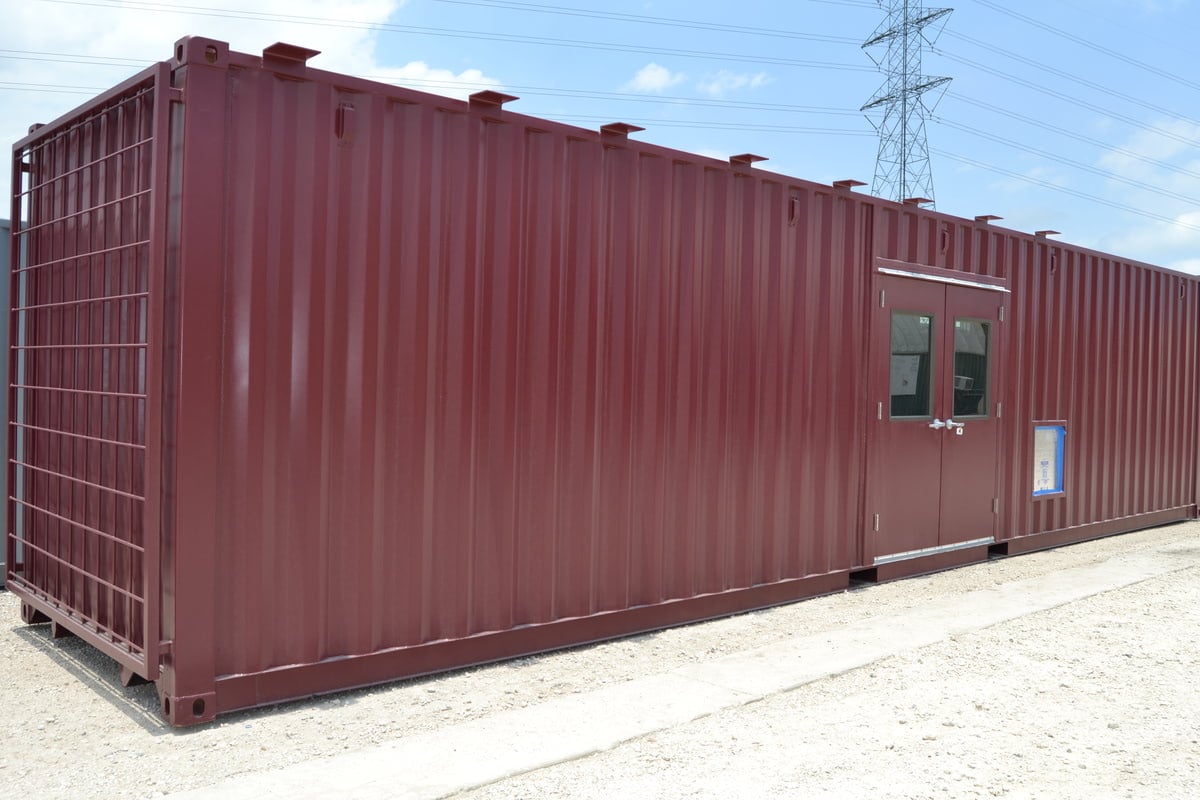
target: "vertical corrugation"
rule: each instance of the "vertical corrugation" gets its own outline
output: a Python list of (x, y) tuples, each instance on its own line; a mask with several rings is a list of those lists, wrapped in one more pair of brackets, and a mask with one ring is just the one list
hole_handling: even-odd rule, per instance
[(593, 559), (591, 567), (593, 594), (589, 612), (604, 611), (626, 607), (628, 594), (631, 443), (631, 403), (630, 368), (633, 343), (631, 334), (632, 310), (629, 246), (634, 235), (635, 212), (633, 190), (636, 185), (631, 179), (631, 153), (622, 147), (606, 147), (602, 149), (601, 176), (603, 219), (600, 280), (595, 299), (603, 323), (600, 353), (597, 366), (600, 402), (595, 421), (597, 454), (595, 466), (593, 505)]
[[(476, 444), (471, 476), (477, 491), (472, 527), (479, 532), (471, 553), (474, 563), (473, 592), (480, 595), (472, 602), (471, 632), (508, 629), (514, 624), (514, 586), (516, 578), (516, 549), (513, 522), (515, 474), (508, 466), (508, 456), (512, 451), (508, 377), (512, 370), (510, 322), (515, 318), (516, 282), (521, 278), (518, 266), (520, 238), (515, 232), (524, 227), (520, 190), (526, 175), (522, 132), (509, 124), (486, 119), (482, 129), (486, 156), (479, 191), (483, 211), (482, 250), (477, 256), (477, 341), (474, 368), (478, 390), (472, 424), (472, 437)], [(486, 604), (479, 601), (486, 596), (492, 599)]]
[(401, 543), (401, 569), (393, 578), (404, 587), (402, 606), (407, 611), (399, 615), (392, 641), (420, 641), (429, 635), (431, 617), (429, 564), (432, 547), (432, 525), (426, 464), (431, 430), (432, 384), (428, 380), (430, 359), (428, 342), (432, 310), (429, 302), (435, 277), (427, 267), (431, 248), (431, 217), (440, 205), (440, 183), (433, 182), (434, 159), (413, 159), (410, 153), (431, 151), (439, 113), (425, 105), (400, 103), (390, 107), (395, 133), (390, 151), (397, 167), (389, 182), (395, 199), (391, 222), (396, 238), (396, 261), (386, 266), (396, 279), (392, 301), (396, 309), (397, 331), (391, 342), (394, 347), (391, 404), (397, 480), (390, 488), (394, 498), (393, 534)]
[[(1156, 386), (1158, 381), (1148, 380), (1137, 394), (1138, 401), (1136, 437), (1141, 440), (1141, 446), (1137, 447), (1139, 462), (1139, 474), (1136, 484), (1136, 501), (1133, 513), (1139, 513), (1150, 507), (1150, 493), (1151, 461), (1162, 456), (1162, 451), (1156, 445), (1153, 428), (1155, 417)], [(1149, 379), (1154, 373), (1151, 368), (1154, 343), (1155, 314), (1153, 310), (1157, 305), (1156, 298), (1157, 274), (1147, 271), (1140, 271), (1143, 279), (1141, 310), (1140, 339), (1137, 353), (1136, 374)]]
[[(514, 264), (515, 295), (507, 302), (510, 319), (508, 414), (513, 426), (512, 452), (508, 455), (516, 480), (512, 522), (518, 553), (518, 574), (513, 589), (517, 624), (543, 622), (553, 619), (557, 574), (553, 567), (558, 553), (553, 532), (561, 508), (557, 498), (561, 490), (559, 474), (561, 460), (558, 402), (562, 389), (564, 334), (564, 278), (569, 269), (563, 230), (563, 213), (559, 179), (563, 158), (561, 143), (537, 130), (524, 131), (524, 161), (526, 168), (522, 198), (525, 223), (518, 263)], [(525, 386), (537, 389), (538, 394), (526, 401), (522, 393)], [(551, 502), (536, 502), (543, 497)]]
[[(1049, 349), (1053, 355), (1050, 361), (1049, 375), (1061, 376), (1057, 379), (1045, 382), (1051, 393), (1044, 411), (1048, 419), (1061, 419), (1073, 413), (1069, 402), (1072, 385), (1069, 376), (1071, 336), (1076, 319), (1069, 315), (1071, 286), (1070, 275), (1061, 248), (1052, 244), (1047, 244), (1042, 247), (1047, 285), (1052, 300), (1047, 307), (1049, 314), (1049, 341), (1054, 343)], [(1051, 518), (1048, 524), (1056, 530), (1068, 526), (1070, 497), (1080, 490), (1076, 480), (1065, 502), (1050, 504)], [(1071, 446), (1078, 453), (1078, 434)]]
[(401, 389), (390, 368), (394, 350), (398, 350), (395, 287), (400, 271), (389, 268), (397, 261), (393, 220), (397, 212), (392, 182), (384, 177), (398, 173), (392, 143), (397, 134), (392, 104), (382, 97), (367, 98), (371, 115), (379, 119), (380, 124), (368, 129), (368, 162), (376, 166), (369, 179), (369, 201), (374, 211), (367, 234), (373, 241), (375, 252), (371, 266), (376, 284), (373, 294), (369, 292), (365, 302), (373, 307), (375, 326), (367, 331), (373, 351), (366, 363), (370, 379), (362, 390), (371, 394), (372, 418), (363, 431), (374, 443), (371, 464), (372, 479), (366, 504), (370, 514), (370, 542), (365, 573), (369, 582), (369, 595), (365, 593), (370, 624), (368, 651), (378, 650), (395, 640), (395, 614), (392, 609), (405, 606), (405, 588), (395, 577), (404, 573), (405, 565), (396, 546), (399, 542), (393, 532), (398, 516), (390, 505), (394, 501), (396, 445), (390, 412)]
[[(796, 299), (798, 310), (795, 319), (794, 382), (791, 388), (797, 401), (812, 410), (810, 398), (814, 388), (822, 377), (817, 359), (820, 353), (813, 345), (825, 335), (818, 326), (816, 311), (824, 300), (819, 293), (821, 269), (825, 266), (820, 262), (820, 248), (827, 219), (824, 193), (807, 192), (803, 216), (804, 228), (799, 249), (801, 256)], [(791, 568), (801, 572), (807, 569), (812, 547), (808, 538), (801, 533), (812, 515), (816, 500), (814, 492), (816, 473), (825, 466), (811, 459), (800, 459), (796, 473), (795, 496), (796, 529), (799, 534), (794, 541)], [(812, 452), (814, 448), (814, 430), (823, 423), (816, 412), (799, 415), (794, 446), (798, 452)]]
[[(1118, 326), (1118, 298), (1122, 296), (1121, 275), (1111, 259), (1104, 259), (1106, 278), (1106, 293), (1104, 305), (1105, 331), (1099, 344), (1104, 354), (1104, 372), (1097, 385), (1103, 393), (1105, 420), (1119, 418), (1119, 366), (1120, 332)], [(1101, 465), (1104, 478), (1102, 495), (1105, 501), (1099, 510), (1101, 518), (1112, 518), (1118, 515), (1119, 504), (1118, 471), (1122, 459), (1118, 449), (1117, 430), (1110, 429), (1103, 438), (1105, 458)], [(1027, 529), (1019, 532), (1025, 534), (1033, 531)]]
[[(1077, 527), (1191, 505), (1192, 493), (1173, 490), (1182, 474), (1192, 475), (1195, 468), (1187, 454), (1175, 452), (1173, 438), (1192, 430), (1191, 416), (1175, 408), (1175, 399), (1190, 392), (1188, 372), (1172, 354), (1184, 343), (1193, 323), (1190, 317), (1174, 318), (1168, 305), (1177, 294), (1176, 281), (1192, 282), (1161, 271), (1021, 235), (995, 231), (989, 244), (979, 244), (981, 274), (1008, 274), (1012, 291), (1007, 381), (1011, 400), (1005, 408), (1005, 494), (1002, 536), (1031, 534)], [(1035, 501), (1028, 495), (1032, 421), (1063, 418), (1068, 421), (1067, 496)], [(887, 238), (889, 258), (915, 253), (919, 263), (938, 264), (938, 254), (927, 249), (937, 228), (902, 220), (923, 213), (899, 208), (890, 217), (902, 219)], [(944, 263), (946, 267), (976, 271), (975, 264)]]
[[(897, 258), (1010, 280), (1004, 395), (1003, 535), (1034, 533), (1194, 502), (1196, 380), (1196, 300), (1177, 303), (1167, 277), (1062, 246), (1051, 271), (1046, 243), (908, 208), (612, 139), (405, 93), (386, 99), (243, 70), (230, 94), (229, 215), (224, 316), (226, 360), (220, 547), (219, 666), (229, 674), (443, 640), (848, 569), (855, 565), (866, 441), (863, 370), (870, 271), (875, 257)], [(1034, 502), (1029, 496), (1033, 419), (1069, 419), (1068, 499)], [(334, 123), (339, 105), (353, 106), (354, 135), (338, 139)]]
[[(1102, 277), (1101, 266), (1094, 257), (1076, 254), (1073, 259), (1080, 276), (1080, 307), (1083, 318), (1078, 339), (1077, 370), (1074, 376), (1077, 400), (1086, 440), (1078, 444), (1081, 462), (1096, 464), (1102, 463), (1100, 430), (1103, 420), (1098, 406), (1102, 401), (1102, 393), (1087, 388), (1088, 381), (1102, 373), (1103, 353), (1100, 344), (1098, 315), (1101, 308), (1101, 293)], [(1074, 519), (1083, 519), (1101, 504), (1100, 472), (1092, 469), (1082, 479), (1083, 485), (1076, 498)]]
[[(1178, 417), (1174, 398), (1186, 387), (1178, 371), (1170, 381), (1165, 381), (1155, 386), (1158, 395), (1155, 406), (1162, 410), (1155, 417), (1156, 438), (1161, 459), (1154, 459), (1154, 470), (1150, 485), (1152, 490), (1150, 501), (1151, 507), (1163, 507), (1168, 503), (1176, 476), (1166, 466), (1177, 462), (1176, 439), (1171, 435), (1171, 428), (1176, 426)], [(1161, 311), (1155, 315), (1155, 343), (1152, 349), (1151, 375), (1171, 375), (1173, 360), (1176, 356), (1176, 343), (1169, 333), (1176, 323), (1177, 303), (1175, 290), (1178, 283), (1178, 279), (1160, 274), (1157, 305)], [(1177, 391), (1169, 391), (1177, 387)]]
[(781, 285), (781, 274), (786, 267), (782, 244), (787, 234), (787, 216), (790, 212), (790, 193), (782, 184), (770, 182), (763, 185), (763, 208), (754, 216), (753, 231), (756, 240), (762, 242), (755, 255), (756, 289), (757, 301), (764, 310), (759, 319), (758, 376), (756, 416), (760, 456), (755, 463), (753, 481), (756, 490), (753, 501), (761, 510), (758, 522), (760, 535), (753, 554), (752, 577), (755, 582), (766, 583), (778, 580), (782, 566), (779, 555), (785, 532), (782, 510), (781, 474), (784, 449), (784, 411), (781, 400), (782, 380), (782, 308), (788, 304)]
[[(1193, 367), (1177, 354), (1187, 350), (1195, 312), (1178, 301), (1178, 285), (1191, 281), (1109, 258), (1060, 248), (1057, 269), (1051, 272), (1044, 251), (1034, 260), (1036, 279), (1029, 283), (1020, 277), (1029, 271), (1018, 266), (1012, 284), (1014, 313), (1009, 335), (1012, 404), (1005, 412), (1010, 467), (1005, 535), (1026, 535), (1192, 505), (1194, 488), (1190, 479), (1195, 469), (1188, 451), (1176, 446), (1179, 438), (1192, 436), (1194, 422), (1179, 404), (1193, 392)], [(1027, 468), (1032, 457), (1026, 442), (1032, 421), (1061, 418), (1068, 421), (1065, 497), (1034, 501), (1028, 494)]]
[(696, 270), (696, 238), (683, 232), (700, 230), (694, 202), (698, 194), (694, 181), (697, 169), (694, 165), (675, 161), (671, 164), (669, 185), (672, 211), (667, 223), (670, 227), (668, 259), (665, 267), (671, 274), (675, 290), (670, 323), (677, 332), (668, 369), (672, 383), (675, 388), (664, 422), (669, 432), (668, 445), (672, 454), (667, 471), (666, 494), (669, 499), (663, 525), (667, 548), (674, 555), (665, 565), (664, 592), (668, 597), (692, 594), (691, 577), (695, 568), (695, 556), (690, 539), (682, 531), (692, 530), (695, 508), (691, 494), (691, 472), (695, 462), (692, 452), (695, 440), (691, 426), (692, 403), (696, 395), (692, 366), (693, 343), (696, 336), (693, 308)]
[(1112, 377), (1117, 386), (1118, 404), (1115, 419), (1124, 422), (1116, 429), (1118, 462), (1122, 465), (1119, 473), (1118, 500), (1115, 516), (1125, 516), (1133, 505), (1135, 486), (1138, 476), (1138, 454), (1133, 448), (1136, 442), (1135, 430), (1139, 423), (1134, 405), (1141, 390), (1136, 379), (1134, 360), (1140, 334), (1140, 274), (1130, 270), (1121, 270), (1123, 284), (1115, 317), (1118, 322), (1118, 332), (1115, 344), (1117, 355), (1117, 370)]
[(1123, 516), (1136, 506), (1141, 465), (1138, 430), (1143, 422), (1138, 415), (1138, 406), (1143, 389), (1137, 380), (1138, 356), (1142, 334), (1141, 294), (1142, 276), (1135, 271), (1122, 270), (1127, 279), (1123, 307), (1118, 310), (1122, 331), (1118, 339), (1119, 371), (1115, 377), (1119, 387), (1121, 410), (1118, 418), (1125, 421), (1118, 429), (1120, 459), (1123, 467), (1117, 515)]
[[(632, 510), (630, 523), (635, 542), (630, 554), (630, 603), (635, 606), (655, 603), (664, 599), (663, 584), (666, 554), (663, 539), (663, 501), (668, 433), (664, 415), (670, 398), (667, 368), (671, 344), (668, 323), (669, 272), (666, 268), (665, 233), (660, 225), (640, 224), (633, 259), (638, 266), (633, 295), (638, 307), (633, 328), (632, 351), (635, 367), (633, 406), (635, 417), (633, 457), (630, 478)], [(670, 166), (660, 157), (637, 154), (637, 188), (639, 219), (644, 219), (647, 209), (664, 209), (669, 201), (667, 186)]]
[[(373, 389), (382, 381), (377, 369), (381, 358), (380, 313), (378, 302), (383, 284), (380, 273), (381, 241), (381, 176), (377, 167), (381, 160), (378, 128), (373, 126), (361, 131), (351, 130), (353, 148), (359, 152), (354, 164), (353, 184), (364, 199), (363, 206), (352, 213), (344, 235), (350, 239), (345, 250), (351, 260), (360, 259), (363, 267), (357, 280), (352, 282), (349, 307), (350, 340), (347, 346), (347, 385), (359, 387), (351, 395), (346, 414), (346, 435), (355, 439), (358, 447), (347, 447), (346, 476), (353, 484), (345, 487), (359, 525), (351, 542), (355, 553), (350, 565), (352, 577), (363, 584), (348, 612), (354, 616), (353, 653), (368, 653), (378, 648), (376, 617), (382, 613), (376, 602), (377, 592), (372, 569), (377, 550), (376, 533), (381, 522), (375, 515), (368, 488), (376, 485), (377, 451), (379, 447), (377, 394)], [(375, 98), (346, 93), (337, 97), (343, 115), (361, 113), (379, 119), (379, 104)], [(325, 120), (326, 127), (334, 125), (339, 112), (335, 106), (333, 120)], [(347, 197), (348, 206), (355, 199)]]

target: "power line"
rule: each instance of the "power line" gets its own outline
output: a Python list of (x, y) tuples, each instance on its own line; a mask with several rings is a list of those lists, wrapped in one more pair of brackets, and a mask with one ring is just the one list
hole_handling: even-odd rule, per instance
[[(629, 93), (558, 89), (553, 87), (512, 86), (508, 87), (529, 94), (543, 94), (549, 96), (575, 96), (626, 102), (668, 102), (672, 104), (730, 108), (771, 112), (843, 115), (855, 112), (842, 109), (747, 102), (715, 99), (662, 96), (650, 97)], [(778, 125), (758, 125), (720, 122), (713, 123), (690, 120), (653, 119), (640, 121), (655, 127), (731, 129), (752, 131), (806, 133), (821, 135), (854, 136), (871, 135), (867, 132), (844, 129)], [(989, 104), (965, 98), (958, 99), (1049, 130), (1152, 164), (1196, 177), (1200, 174), (1126, 150), (1113, 147), (1104, 142), (1077, 134), (1060, 127), (1047, 124)], [(42, 51), (2, 50), (0, 57), (83, 63), (92, 66), (144, 66), (147, 62), (104, 56), (90, 56)], [(1122, 178), (1037, 148), (1031, 148), (1013, 140), (991, 134), (983, 134), (1000, 143), (1032, 152), (1075, 168), (1120, 180)], [(99, 90), (94, 87), (68, 86), (57, 84), (23, 84), (9, 82), (0, 84), (0, 89), (68, 93), (88, 93)], [(231, 10), (213, 9), (217, 16), (224, 15), (269, 19), (297, 19), (306, 24), (327, 24), (323, 18), (307, 17), (301, 18), (294, 15), (249, 14)], [(415, 85), (458, 87), (463, 82), (410, 79), (404, 83)], [(1115, 114), (1093, 104), (1081, 104), (1086, 108), (1140, 126), (1140, 122)], [(1001, 77), (1013, 77), (972, 61), (947, 54), (952, 58)], [(1142, 182), (1125, 180), (1130, 184), (1194, 202), (1192, 198), (1165, 192)], [(363, 28), (383, 29), (404, 27), (342, 21), (346, 25)], [(1128, 211), (1130, 207), (1110, 203), (1089, 195), (1074, 193), (1080, 197)], [(1194, 140), (1160, 131), (1166, 137), (1190, 143)], [(1038, 90), (1053, 91), (1018, 79), (1017, 83)], [(972, 133), (982, 134), (978, 129), (950, 122), (949, 125), (963, 128)], [(141, 3), (148, 10), (164, 10), (161, 4)], [(566, 116), (559, 119), (601, 119), (601, 117)], [(114, 7), (110, 4), (73, 2), (74, 5), (92, 5)], [(1165, 216), (1142, 214), (1151, 218), (1174, 222)], [(189, 7), (191, 14), (202, 14), (206, 12), (196, 7)], [(1002, 49), (987, 47), (996, 53)], [(845, 5), (862, 5), (866, 4), (839, 3)], [(981, 162), (971, 161), (979, 167)], [(1064, 96), (1059, 99), (1071, 100)]]
[(1102, 93), (1125, 101), (1149, 110), (1198, 124), (1200, 121), (1186, 117), (1173, 110), (1146, 101), (1136, 96), (1116, 91), (1105, 85), (1073, 74), (1006, 49), (989, 44), (974, 37), (948, 30), (945, 35), (959, 39), (979, 48), (985, 49), (1033, 67), (1043, 72), (1049, 73)]
[[(505, 89), (522, 92), (522, 96), (559, 96), (616, 101), (705, 107), (726, 108), (784, 113), (797, 113), (842, 116), (860, 116), (860, 112), (832, 107), (808, 106), (665, 95), (649, 96), (642, 94), (588, 90), (563, 89), (552, 87), (504, 84)], [(475, 86), (472, 82), (449, 81), (436, 81), (395, 79), (387, 76), (364, 76), (365, 79), (391, 83), (433, 85), (456, 88)]]
[[(1091, 18), (1102, 20), (1126, 32), (1128, 27), (1127, 22), (1123, 20), (1118, 20), (1101, 12), (1094, 1), (1083, 5), (1072, 0), (1056, 0), (1072, 7), (1078, 12)], [(1172, 42), (1162, 38), (1153, 36), (1142, 31), (1138, 34), (1146, 39), (1169, 47), (1177, 52), (1186, 56), (1190, 59), (1193, 55), (1193, 51), (1185, 48), (1176, 42)]]
[(1072, 189), (983, 162), (939, 149), (933, 149), (939, 155), (966, 164), (1007, 176), (1025, 182), (1041, 186), (1091, 202), (1133, 214), (1200, 232), (1200, 225), (1195, 225), (1170, 217), (1112, 201), (1106, 200), (1087, 193)]
[(857, 65), (756, 55), (629, 45), (615, 42), (599, 42), (551, 37), (526, 36), (488, 32), (400, 25), (389, 23), (362, 23), (341, 19), (265, 13), (192, 6), (167, 6), (160, 3), (128, 1), (119, 6), (95, 0), (41, 0), (60, 4), (115, 9), (131, 9), (196, 16), (280, 22), (321, 27), (332, 27), (488, 41), (499, 41), (520, 44), (618, 52), (641, 53), (700, 59), (836, 70), (870, 72), (872, 68)]
[(1188, 203), (1200, 205), (1200, 199), (1171, 191), (1161, 186), (1130, 178), (1062, 156), (986, 131), (967, 125), (936, 117), (936, 121), (943, 125), (1029, 153), (1033, 153), (1061, 164), (1108, 179)]
[(103, 56), (94, 56), (83, 54), (69, 54), (40, 51), (32, 51), (0, 49), (0, 58), (4, 58), (65, 63), (74, 63), (98, 66), (145, 67), (154, 62)]
[(847, 37), (812, 34), (803, 32), (699, 21), (693, 20), (592, 10), (505, 0), (433, 0), (441, 3), (499, 8), (539, 13), (612, 20), (673, 27), (714, 31), (726, 34), (731, 33), (844, 44), (858, 44), (857, 40)]
[[(694, 120), (632, 119), (622, 120), (631, 124), (656, 128), (666, 127), (671, 128), (716, 129), (738, 131), (748, 131), (774, 133), (797, 133), (848, 136), (874, 136), (871, 131), (833, 128), (820, 128), (796, 126), (747, 124), (731, 122), (715, 122)], [(570, 120), (585, 122), (612, 122), (611, 116), (591, 115), (549, 115), (534, 111), (529, 115), (561, 121)]]
[(939, 54), (946, 58), (975, 68), (987, 73), (1026, 87), (1076, 106), (1089, 110), (1108, 118), (1124, 122), (1136, 128), (1151, 131), (1166, 138), (1172, 139), (1191, 146), (1197, 145), (1195, 139), (1190, 138), (1159, 129), (1145, 127), (1144, 122), (1052, 89), (965, 58), (938, 50)]
[(1044, 130), (1069, 138), (1095, 146), (1103, 150), (1195, 178), (1200, 179), (1200, 171), (1196, 171), (1126, 149), (1079, 133), (1075, 131), (1014, 112), (989, 103), (965, 96), (950, 90), (947, 95), (954, 100), (976, 106)]
[[(843, 108), (798, 105), (670, 95), (650, 95), (635, 93), (594, 90), (564, 89), (555, 87), (503, 84), (505, 89), (521, 92), (526, 95), (562, 96), (615, 101), (736, 109), (782, 113), (797, 113), (859, 117), (861, 112)], [(60, 63), (107, 66), (109, 61), (116, 62), (110, 66), (129, 66), (144, 68), (155, 62), (66, 53), (54, 53), (38, 51), (0, 50), (0, 59), (26, 59)], [(459, 89), (478, 87), (478, 82), (442, 79), (399, 78), (385, 75), (358, 75), (363, 79), (396, 85), (432, 88)], [(103, 91), (105, 87), (85, 87), (56, 84), (36, 84), (74, 90)]]
[[(506, 85), (507, 89), (522, 92), (523, 96), (565, 96), (626, 102), (655, 103), (669, 102), (673, 105), (728, 108), (774, 112), (825, 115), (857, 116), (857, 112), (844, 109), (674, 96), (648, 96), (629, 93), (563, 89), (542, 86)], [(1035, 153), (1059, 163), (1133, 186), (1189, 202), (1199, 201), (1135, 179), (1126, 178), (1020, 142), (961, 123), (938, 117), (941, 124), (1027, 152)], [(871, 132), (845, 129), (742, 123), (731, 123), (653, 118), (649, 119), (626, 119), (632, 123), (661, 128), (701, 128), (855, 136), (868, 136)], [(1046, 129), (1149, 164), (1199, 178), (1199, 173), (1130, 151), (974, 99), (950, 93), (956, 99)], [(72, 94), (87, 94), (102, 91), (104, 87), (35, 83), (0, 82), (0, 90), (37, 91)], [(54, 56), (47, 59), (73, 63), (85, 63), (79, 59), (92, 59), (99, 63), (117, 61), (144, 67), (148, 63), (110, 57), (40, 51), (0, 50), (0, 57), (19, 57), (25, 54)], [(477, 86), (472, 82), (448, 80), (409, 79), (401, 83), (429, 88), (459, 89)], [(608, 120), (613, 116), (563, 115), (545, 115), (560, 120)], [(367, 75), (364, 79), (394, 82), (388, 77)], [(538, 116), (536, 111), (522, 113)]]
[(828, 5), (836, 5), (874, 10), (877, 10), (878, 7), (876, 3), (865, 0), (808, 0), (811, 2), (820, 3)]
[(1051, 33), (1086, 47), (1091, 51), (1103, 53), (1113, 58), (1192, 89), (1200, 90), (1200, 84), (1168, 71), (1164, 70), (1092, 41), (1007, 8), (989, 0), (974, 0), (978, 3), (998, 12), (1019, 20), (1029, 25)]
[(19, 91), (41, 93), (74, 94), (92, 95), (105, 89), (94, 87), (76, 87), (51, 84), (43, 84), (0, 81), (0, 91)]

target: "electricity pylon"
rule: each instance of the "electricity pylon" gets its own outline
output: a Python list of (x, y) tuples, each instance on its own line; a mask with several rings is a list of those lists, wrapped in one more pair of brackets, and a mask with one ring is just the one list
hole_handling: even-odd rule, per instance
[[(859, 110), (866, 112), (882, 110), (882, 118), (877, 122), (868, 114), (879, 135), (878, 153), (872, 189), (873, 194), (898, 201), (921, 197), (932, 203), (934, 195), (925, 125), (926, 115), (932, 111), (924, 102), (924, 94), (948, 84), (952, 78), (922, 75), (922, 51), (933, 43), (953, 8), (927, 9), (918, 1), (902, 0), (877, 0), (888, 16), (862, 46), (864, 50), (886, 45), (882, 59), (867, 53), (886, 76), (884, 86)], [(931, 39), (926, 30), (940, 22)]]

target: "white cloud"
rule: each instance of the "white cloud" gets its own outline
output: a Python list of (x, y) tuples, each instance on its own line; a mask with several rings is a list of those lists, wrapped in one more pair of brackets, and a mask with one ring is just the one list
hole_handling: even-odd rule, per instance
[(1195, 256), (1200, 250), (1200, 211), (1193, 211), (1175, 215), (1168, 221), (1151, 221), (1136, 217), (1129, 217), (1129, 224), (1102, 236), (1097, 246), (1099, 249), (1120, 254), (1136, 253), (1140, 260), (1185, 272), (1200, 274), (1200, 257)]
[(1130, 154), (1159, 161), (1168, 161), (1181, 155), (1194, 158), (1197, 143), (1200, 139), (1200, 125), (1183, 120), (1168, 120), (1155, 123), (1137, 131), (1116, 148), (1102, 154), (1098, 163), (1104, 168), (1123, 176), (1143, 179), (1162, 169)]
[(697, 88), (702, 92), (714, 97), (724, 96), (731, 92), (743, 89), (754, 89), (767, 85), (771, 79), (765, 72), (753, 73), (733, 73), (726, 70), (721, 70), (716, 73), (708, 75), (697, 83)]
[[(1097, 164), (1123, 180), (1108, 180), (1097, 192), (1101, 196), (1165, 219), (1153, 221), (1133, 214), (1123, 218), (1128, 221), (1112, 227), (1100, 235), (1100, 248), (1118, 253), (1136, 253), (1141, 260), (1198, 273), (1196, 252), (1200, 252), (1200, 196), (1200, 163), (1197, 159), (1196, 142), (1200, 142), (1200, 125), (1182, 120), (1165, 120), (1153, 123), (1130, 134), (1113, 149), (1101, 155)], [(1152, 163), (1133, 157), (1130, 152), (1161, 163)], [(1146, 187), (1132, 186), (1125, 180), (1143, 183)]]
[(1041, 165), (1026, 170), (1024, 174), (1028, 177), (1034, 180), (1052, 184), (1059, 187), (1066, 187), (1071, 184), (1064, 172)]
[[(19, 2), (6, 4), (4, 26), (0, 26), (0, 50), (10, 51), (0, 61), (0, 139), (7, 145), (24, 136), (30, 123), (48, 122), (152, 63), (171, 57), (174, 41), (193, 34), (230, 42), (232, 49), (253, 54), (278, 41), (322, 50), (310, 63), (315, 68), (399, 83), (438, 94), (463, 97), (478, 89), (500, 86), (498, 81), (474, 69), (456, 72), (417, 61), (406, 64), (390, 63), (378, 53), (379, 25), (390, 21), (403, 5), (403, 0), (244, 0), (238, 4), (219, 4), (210, 12), (177, 10), (150, 11), (109, 0), (96, 0), (87, 6), (52, 2)], [(0, 169), (0, 196), (7, 198), (10, 176), (7, 167)], [(6, 203), (0, 216), (8, 216)], [(74, 92), (67, 87), (85, 87)]]
[(422, 61), (415, 61), (398, 68), (377, 68), (363, 76), (375, 80), (392, 83), (428, 92), (461, 98), (465, 98), (472, 93), (484, 89), (500, 87), (500, 82), (485, 75), (479, 69), (469, 69), (456, 73), (446, 69), (431, 67)]
[(1026, 196), (1039, 185), (1046, 185), (1062, 188), (1067, 188), (1071, 186), (1071, 182), (1063, 171), (1039, 164), (1025, 169), (1020, 173), (1024, 178), (1013, 176), (998, 177), (990, 181), (988, 185), (996, 190)]
[(682, 73), (674, 73), (657, 63), (651, 62), (639, 70), (630, 81), (624, 85), (623, 90), (641, 93), (658, 93), (666, 90), (684, 81), (687, 77)]
[(1111, 238), (1110, 242), (1116, 243), (1118, 247), (1115, 252), (1134, 250), (1159, 250), (1166, 251), (1186, 249), (1195, 252), (1200, 249), (1200, 210), (1176, 215), (1168, 222), (1161, 221), (1139, 224), (1131, 230), (1118, 233)]

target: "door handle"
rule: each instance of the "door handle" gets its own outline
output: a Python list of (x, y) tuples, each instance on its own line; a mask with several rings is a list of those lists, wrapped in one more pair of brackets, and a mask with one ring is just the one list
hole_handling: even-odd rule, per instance
[(948, 427), (949, 422), (945, 422), (935, 417), (931, 423), (927, 426), (932, 429), (939, 430)]
[(949, 418), (944, 424), (947, 429), (953, 429), (955, 434), (956, 435), (960, 436), (964, 435), (965, 423), (957, 422)]

